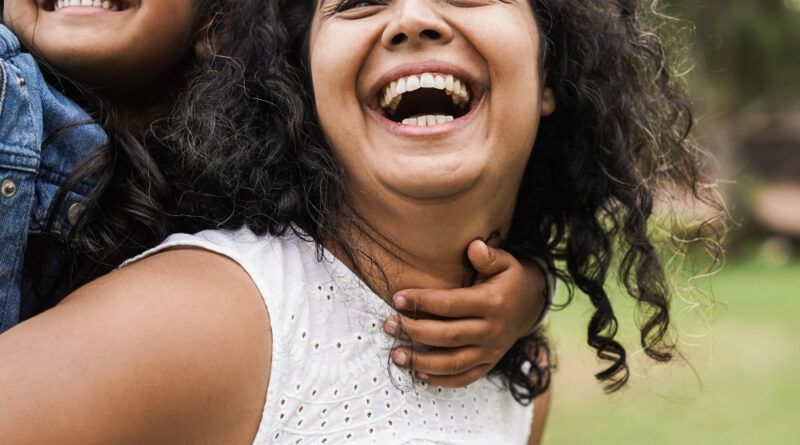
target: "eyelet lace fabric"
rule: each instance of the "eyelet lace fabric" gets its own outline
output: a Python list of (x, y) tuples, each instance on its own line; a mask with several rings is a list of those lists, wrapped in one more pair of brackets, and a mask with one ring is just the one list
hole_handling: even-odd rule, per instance
[(257, 236), (245, 228), (237, 231), (206, 231), (194, 235), (174, 234), (161, 245), (137, 258), (175, 246), (195, 246), (226, 255), (241, 265), (251, 277), (264, 298), (270, 317), (273, 339), (271, 374), (263, 414), (254, 443), (259, 444), (507, 444), (526, 444), (534, 408), (519, 405), (499, 380), (484, 378), (464, 388), (448, 389), (430, 385), (412, 378), (411, 373), (390, 363), (390, 351), (397, 341), (383, 332), (382, 321), (396, 312), (327, 251), (319, 262), (314, 244), (293, 234), (280, 237)]

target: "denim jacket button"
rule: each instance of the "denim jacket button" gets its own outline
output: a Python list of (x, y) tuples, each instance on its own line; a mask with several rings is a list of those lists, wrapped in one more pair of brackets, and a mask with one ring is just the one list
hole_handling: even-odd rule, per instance
[(69, 208), (67, 212), (67, 220), (70, 225), (75, 226), (78, 222), (84, 211), (85, 207), (82, 203), (73, 203)]
[(27, 83), (25, 79), (21, 77), (19, 77), (18, 80), (18, 84), (20, 87), (24, 87), (26, 84)]
[(8, 198), (13, 197), (17, 190), (17, 186), (14, 180), (9, 178), (3, 180), (0, 184), (0, 192), (4, 197)]

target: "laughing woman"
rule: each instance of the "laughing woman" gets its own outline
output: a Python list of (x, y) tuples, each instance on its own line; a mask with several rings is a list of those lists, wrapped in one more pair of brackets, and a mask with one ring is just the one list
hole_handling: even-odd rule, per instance
[[(477, 236), (496, 239), (517, 256), (564, 260), (563, 277), (588, 295), (596, 309), (589, 323), (588, 342), (609, 365), (597, 375), (610, 391), (623, 385), (627, 376), (625, 349), (615, 340), (617, 322), (604, 288), (614, 242), (622, 244), (621, 278), (645, 317), (640, 334), (645, 352), (655, 360), (669, 361), (667, 285), (646, 229), (656, 188), (664, 184), (683, 186), (699, 195), (699, 156), (685, 140), (691, 117), (666, 68), (662, 48), (635, 1), (598, 1), (278, 0), (264, 3), (261, 20), (265, 28), (259, 82), (244, 85), (263, 107), (241, 131), (269, 142), (269, 154), (225, 152), (214, 125), (190, 125), (193, 119), (221, 119), (243, 105), (222, 100), (214, 82), (199, 82), (184, 117), (191, 132), (169, 135), (186, 149), (187, 168), (196, 179), (184, 204), (227, 223), (223, 230), (175, 235), (119, 270), (81, 288), (60, 305), (8, 334), (0, 350), (32, 363), (15, 363), (13, 369), (35, 369), (34, 345), (52, 345), (45, 352), (58, 369), (33, 385), (2, 380), (3, 403), (14, 407), (0, 415), (0, 428), (8, 442), (143, 443), (539, 443), (548, 406), (549, 370), (546, 343), (538, 332), (519, 341), (489, 375), (464, 388), (446, 389), (425, 382), (433, 354), (397, 348), (379, 321), (395, 313), (389, 300), (398, 288), (459, 288), (477, 275), (464, 261), (466, 246)], [(462, 345), (478, 339), (450, 339)], [(472, 360), (466, 347), (461, 360)]]

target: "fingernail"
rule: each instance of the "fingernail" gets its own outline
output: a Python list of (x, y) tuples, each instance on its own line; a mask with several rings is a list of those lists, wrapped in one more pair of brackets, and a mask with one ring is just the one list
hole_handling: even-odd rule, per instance
[(416, 374), (418, 379), (423, 380), (427, 380), (431, 377), (428, 374), (420, 372), (417, 372)]
[(398, 295), (394, 297), (394, 303), (397, 309), (398, 308), (403, 308), (405, 307), (407, 303), (407, 299), (403, 296), (402, 295)]
[(405, 352), (400, 351), (394, 355), (395, 364), (403, 366), (407, 364), (408, 357), (407, 356)]
[(391, 335), (396, 335), (398, 331), (398, 325), (396, 319), (392, 318), (386, 320), (384, 324), (384, 328), (387, 333)]

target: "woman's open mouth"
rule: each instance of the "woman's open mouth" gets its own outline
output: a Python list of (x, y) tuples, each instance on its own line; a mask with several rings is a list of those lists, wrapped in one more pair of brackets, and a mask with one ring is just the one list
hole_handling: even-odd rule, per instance
[(412, 126), (432, 126), (449, 122), (460, 118), (469, 113), (476, 103), (475, 96), (467, 82), (454, 75), (426, 72), (426, 73), (404, 76), (394, 80), (380, 90), (378, 100), (385, 117), (395, 123)]
[(43, 8), (47, 11), (57, 11), (64, 8), (81, 7), (87, 7), (100, 8), (112, 11), (120, 11), (128, 9), (130, 6), (129, 2), (125, 0), (47, 0), (44, 4)]

